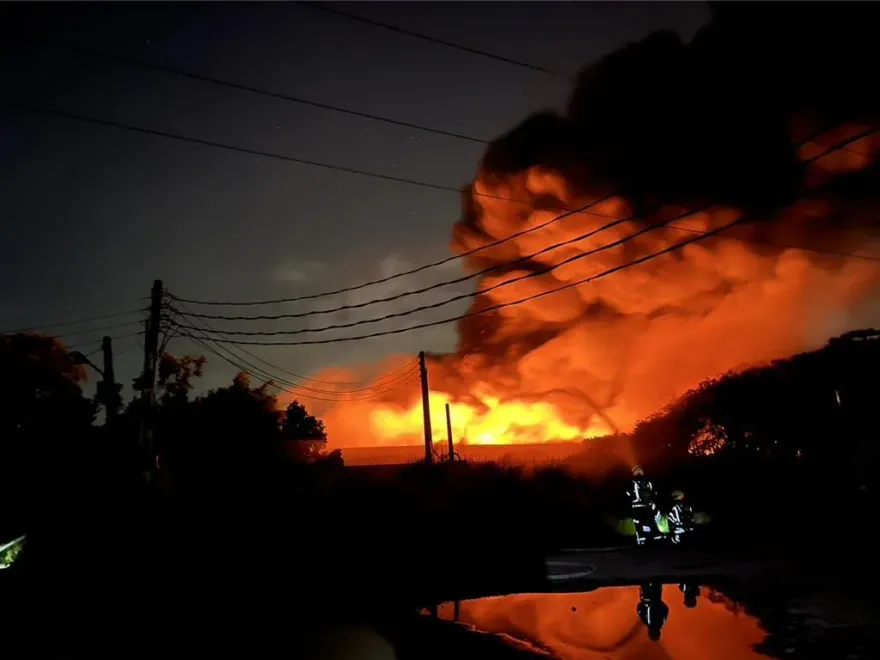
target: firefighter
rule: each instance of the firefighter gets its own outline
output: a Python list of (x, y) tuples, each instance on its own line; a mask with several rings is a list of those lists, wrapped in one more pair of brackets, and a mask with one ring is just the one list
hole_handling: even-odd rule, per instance
[(691, 582), (686, 582), (678, 585), (684, 596), (684, 605), (688, 608), (693, 608), (697, 607), (697, 600), (700, 594), (700, 586)]
[(631, 490), (627, 492), (631, 500), (631, 505), (633, 509), (643, 508), (654, 509), (655, 507), (653, 483), (645, 477), (643, 469), (637, 465), (632, 470), (633, 482), (632, 480)]
[(657, 582), (648, 582), (640, 586), (640, 598), (637, 608), (637, 613), (641, 621), (648, 629), (649, 638), (653, 641), (659, 641), (661, 634), (661, 630), (668, 617), (669, 609), (662, 599), (662, 584)]
[(631, 487), (627, 492), (632, 510), (632, 517), (634, 522), (636, 541), (637, 545), (643, 545), (650, 540), (655, 540), (658, 535), (655, 523), (658, 512), (654, 498), (654, 491), (652, 482), (645, 478), (643, 470), (640, 466), (635, 466), (632, 471), (633, 480)]
[(667, 517), (669, 522), (669, 528), (672, 543), (677, 544), (681, 543), (682, 537), (693, 529), (694, 521), (693, 509), (684, 500), (684, 493), (681, 491), (674, 491), (671, 495), (674, 503)]

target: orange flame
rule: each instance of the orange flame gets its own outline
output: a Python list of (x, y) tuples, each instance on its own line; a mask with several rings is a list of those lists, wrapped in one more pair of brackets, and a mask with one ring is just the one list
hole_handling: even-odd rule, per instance
[[(497, 396), (474, 394), (483, 405), (477, 406), (452, 401), (451, 395), (441, 392), (433, 392), (428, 396), (432, 422), (432, 435), (434, 443), (445, 443), (447, 438), (445, 423), (445, 405), (449, 403), (453, 438), (458, 443), (489, 445), (530, 443), (537, 444), (558, 441), (576, 441), (607, 434), (611, 430), (601, 422), (582, 427), (566, 423), (552, 404), (540, 401), (515, 401), (502, 402)], [(423, 409), (420, 402), (402, 409), (392, 405), (379, 405), (370, 414), (370, 426), (374, 436), (419, 442), (423, 437)]]

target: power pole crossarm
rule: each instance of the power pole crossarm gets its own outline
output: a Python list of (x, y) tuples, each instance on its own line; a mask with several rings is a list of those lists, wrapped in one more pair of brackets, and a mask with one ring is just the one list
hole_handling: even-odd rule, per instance
[(428, 376), (426, 362), (426, 356), (423, 350), (419, 355), (419, 361), (422, 401), (423, 407), (423, 416), (425, 447), (425, 461), (430, 465), (433, 461), (433, 453), (432, 430), (430, 411)]

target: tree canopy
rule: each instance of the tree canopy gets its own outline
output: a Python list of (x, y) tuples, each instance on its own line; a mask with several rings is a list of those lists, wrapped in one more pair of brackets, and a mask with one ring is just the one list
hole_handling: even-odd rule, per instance
[(854, 460), (865, 448), (873, 414), (873, 402), (880, 391), (873, 375), (880, 363), (880, 333), (868, 331), (848, 334), (833, 340), (824, 348), (736, 373), (729, 373), (704, 382), (634, 428), (633, 441), (640, 456), (654, 458), (662, 454), (665, 460), (681, 460), (689, 456), (733, 455), (790, 462), (800, 460), (826, 465)]
[(0, 335), (0, 372), (4, 376), (0, 380), (0, 442), (9, 442), (19, 438), (54, 432), (61, 429), (72, 433), (92, 425), (96, 413), (95, 405), (84, 395), (80, 384), (87, 378), (83, 367), (74, 363), (64, 346), (55, 338), (34, 334)]

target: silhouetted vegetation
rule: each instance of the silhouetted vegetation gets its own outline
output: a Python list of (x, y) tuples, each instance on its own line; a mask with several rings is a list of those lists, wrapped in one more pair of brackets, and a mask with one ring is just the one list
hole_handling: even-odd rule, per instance
[[(257, 585), (270, 584), (297, 594), (296, 603), (331, 604), (343, 593), (348, 607), (364, 607), (355, 592), (393, 607), (414, 606), (458, 595), (531, 588), (541, 578), (544, 553), (563, 546), (620, 543), (606, 517), (624, 514), (620, 496), (627, 471), (608, 472), (603, 481), (576, 475), (577, 463), (591, 460), (589, 451), (570, 465), (533, 469), (484, 463), (410, 464), (394, 470), (345, 469), (340, 452), (327, 452), (328, 430), (297, 401), (281, 411), (269, 385), (253, 385), (246, 374), (238, 374), (230, 385), (194, 395), (206, 361), (202, 356), (163, 356), (158, 368), (154, 421), (161, 498), (141, 481), (144, 455), (138, 453), (142, 405), (138, 391), (111, 427), (97, 423), (99, 407), (81, 391), (85, 374), (55, 339), (30, 335), (0, 337), (0, 430), (4, 536), (27, 532), (30, 540), (21, 565), (38, 567), (42, 579), (77, 592), (95, 575), (130, 574), (160, 590), (182, 581), (194, 589), (231, 589), (242, 598), (257, 598)], [(871, 375), (880, 353), (880, 345), (863, 332), (833, 341), (824, 349), (705, 382), (616, 442), (630, 442), (662, 488), (681, 487), (733, 535), (745, 525), (756, 536), (787, 531), (822, 513), (829, 488), (860, 483), (859, 457), (874, 445), (858, 441), (869, 427), (876, 388)], [(136, 589), (121, 584), (102, 587), (109, 602), (130, 602)], [(61, 598), (57, 615), (74, 604)], [(233, 614), (207, 609), (223, 621)], [(270, 617), (260, 606), (251, 614)]]
[(690, 456), (723, 458), (735, 456), (739, 459), (792, 465), (799, 462), (824, 468), (837, 468), (853, 477), (854, 458), (871, 449), (865, 441), (874, 423), (872, 404), (880, 390), (876, 375), (880, 360), (880, 333), (865, 331), (848, 334), (831, 341), (825, 348), (706, 381), (636, 427), (632, 436), (637, 452), (648, 461), (683, 462)]

